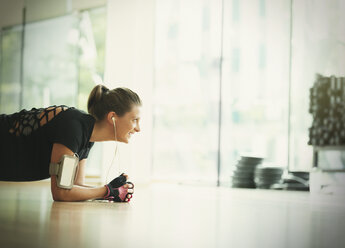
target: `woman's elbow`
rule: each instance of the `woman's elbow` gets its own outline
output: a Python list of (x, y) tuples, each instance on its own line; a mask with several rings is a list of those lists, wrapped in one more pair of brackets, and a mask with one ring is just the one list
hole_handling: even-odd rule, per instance
[(52, 177), (51, 185), (51, 189), (52, 197), (54, 201), (68, 201), (67, 195), (66, 193), (67, 190), (57, 187), (56, 182), (56, 178), (54, 177)]
[(57, 190), (53, 190), (52, 193), (52, 197), (54, 201), (66, 201), (66, 200), (62, 191), (62, 189), (55, 189)]
[(55, 194), (52, 194), (52, 197), (54, 201), (62, 201), (60, 200), (61, 198)]
[(62, 201), (59, 199), (61, 199), (59, 194), (55, 192), (56, 193), (52, 192), (52, 197), (54, 201)]
[(52, 196), (54, 201), (61, 201), (65, 202), (74, 201), (69, 194), (69, 190), (65, 189), (58, 189), (57, 191), (53, 192), (52, 191)]

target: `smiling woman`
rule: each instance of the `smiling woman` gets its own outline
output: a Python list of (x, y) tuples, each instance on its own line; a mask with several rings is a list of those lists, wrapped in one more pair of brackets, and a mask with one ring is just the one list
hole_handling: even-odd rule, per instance
[[(129, 201), (133, 192), (133, 184), (127, 181), (128, 175), (122, 174), (103, 187), (95, 188), (84, 187), (84, 169), (89, 152), (95, 142), (108, 141), (110, 140), (127, 143), (133, 134), (140, 131), (139, 125), (141, 100), (136, 93), (126, 88), (118, 88), (111, 90), (102, 85), (98, 85), (91, 91), (88, 102), (88, 114), (78, 109), (62, 105), (21, 111), (10, 115), (0, 115), (0, 156), (2, 160), (0, 167), (0, 180), (9, 181), (31, 181), (45, 179), (51, 177), (51, 189), (54, 200), (75, 201), (102, 198), (114, 201)], [(66, 157), (78, 159), (76, 174), (67, 176), (73, 179), (72, 188), (68, 189), (59, 187), (61, 178), (64, 177), (64, 171), (75, 171), (67, 167)]]
[[(115, 140), (121, 142), (127, 143), (132, 134), (140, 131), (139, 123), (140, 117), (140, 111), (141, 101), (138, 95), (134, 92), (127, 88), (118, 88), (111, 90), (102, 85), (99, 85), (94, 88), (90, 94), (88, 102), (88, 112), (96, 119), (94, 135), (90, 137), (92, 142), (96, 141)], [(110, 123), (112, 127), (108, 131), (108, 133), (103, 132), (98, 130), (104, 130), (104, 126)], [(102, 136), (106, 134), (106, 138)], [(106, 123), (107, 119), (109, 123)]]

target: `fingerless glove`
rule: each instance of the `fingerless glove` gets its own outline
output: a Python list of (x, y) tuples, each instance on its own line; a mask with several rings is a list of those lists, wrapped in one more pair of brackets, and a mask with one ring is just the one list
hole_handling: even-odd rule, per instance
[[(129, 202), (133, 195), (133, 193), (129, 192), (128, 193), (128, 189), (134, 189), (134, 185), (130, 182), (126, 182), (126, 177), (122, 174), (124, 174), (123, 172), (120, 176), (114, 179), (104, 187), (108, 188), (107, 189), (107, 193), (104, 197), (104, 199), (111, 201), (118, 202)], [(124, 185), (127, 184), (132, 186), (125, 189)]]

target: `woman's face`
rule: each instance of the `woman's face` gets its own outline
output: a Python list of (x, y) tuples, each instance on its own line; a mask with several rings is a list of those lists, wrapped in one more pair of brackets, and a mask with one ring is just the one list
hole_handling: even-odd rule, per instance
[(139, 124), (140, 118), (140, 106), (133, 106), (131, 111), (126, 113), (124, 116), (120, 117), (116, 117), (116, 122), (115, 120), (116, 126), (116, 131), (117, 141), (121, 142), (128, 143), (132, 135), (137, 132), (140, 132), (140, 128)]

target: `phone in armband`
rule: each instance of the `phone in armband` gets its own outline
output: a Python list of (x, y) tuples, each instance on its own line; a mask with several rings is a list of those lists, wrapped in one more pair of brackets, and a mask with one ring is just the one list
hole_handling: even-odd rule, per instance
[(73, 188), (74, 182), (76, 176), (77, 168), (79, 161), (78, 157), (75, 154), (74, 156), (68, 155), (63, 155), (61, 158), (59, 163), (50, 163), (49, 169), (49, 173), (52, 177), (54, 175), (56, 176), (57, 186), (64, 189), (69, 189)]

